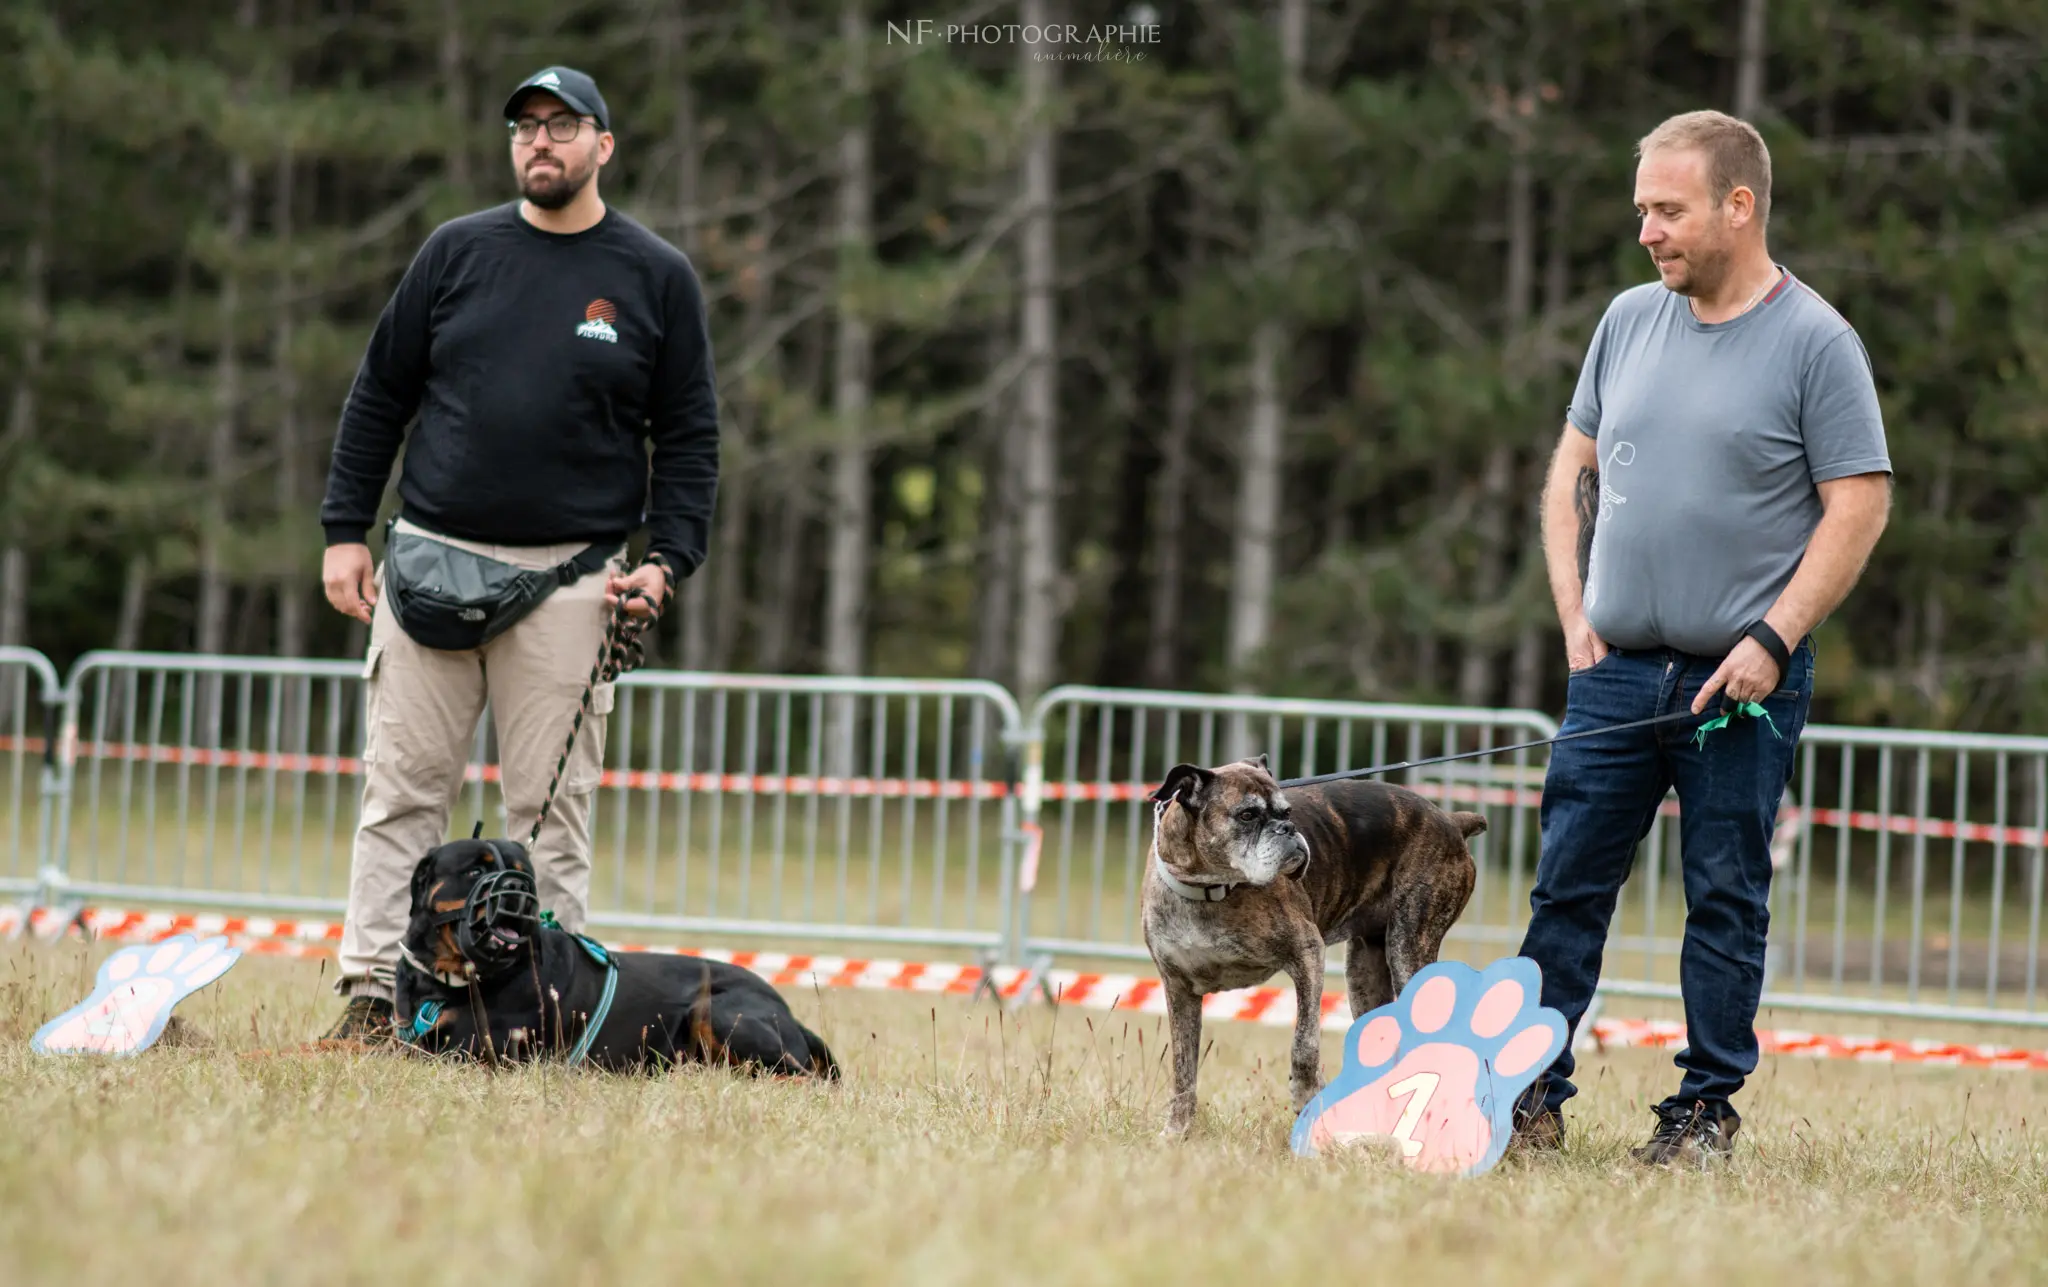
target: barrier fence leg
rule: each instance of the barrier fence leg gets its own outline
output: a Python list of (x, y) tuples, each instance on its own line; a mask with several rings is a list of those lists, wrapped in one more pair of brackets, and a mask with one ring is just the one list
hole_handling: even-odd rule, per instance
[[(1035, 728), (1005, 738), (1020, 751), (1023, 760), (1020, 787), (1013, 797), (1006, 797), (1002, 823), (1004, 860), (1001, 912), (1003, 936), (999, 965), (1021, 969), (1005, 1008), (1012, 1011), (1027, 1003), (1034, 992), (1045, 995), (1049, 1003), (1055, 1001), (1046, 977), (1053, 963), (1050, 953), (1039, 953), (1026, 960), (1032, 896), (1043, 835), (1038, 822), (1042, 793), (1043, 735)], [(978, 1002), (984, 991), (1001, 1005), (1005, 1002), (993, 968), (985, 968), (973, 998)]]
[(1574, 1036), (1572, 1047), (1575, 1055), (1582, 1055), (1594, 1048), (1595, 1042), (1595, 1026), (1599, 1019), (1604, 1006), (1604, 995), (1596, 990), (1582, 1017)]
[(62, 759), (68, 756), (68, 744), (60, 750), (60, 739), (64, 725), (62, 702), (47, 694), (43, 703), (44, 718), (43, 761), (39, 776), (38, 831), (36, 854), (36, 887), (32, 906), (50, 906), (63, 880), (56, 835), (59, 815), (68, 813), (68, 790), (59, 766)]
[(1058, 1000), (1054, 994), (1048, 977), (1053, 965), (1053, 955), (1047, 952), (1027, 954), (1030, 903), (1042, 846), (1042, 829), (1037, 820), (1036, 799), (1028, 810), (1031, 820), (1020, 827), (1023, 852), (1020, 864), (1019, 905), (1019, 925), (1016, 944), (1016, 953), (1022, 972), (1007, 1008), (1014, 1011), (1028, 1004), (1033, 994), (1042, 995), (1048, 1004), (1056, 1005)]
[(76, 727), (74, 703), (68, 693), (46, 696), (44, 703), (44, 757), (39, 779), (38, 830), (36, 865), (36, 889), (23, 910), (22, 931), (31, 933), (33, 912), (44, 912), (46, 929), (35, 935), (55, 941), (75, 926), (85, 935), (83, 900), (68, 893), (68, 841)]

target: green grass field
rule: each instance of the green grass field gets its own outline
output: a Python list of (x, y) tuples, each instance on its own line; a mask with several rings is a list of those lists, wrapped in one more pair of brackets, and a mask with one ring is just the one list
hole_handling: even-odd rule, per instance
[[(1185, 1142), (1158, 1138), (1167, 1093), (1161, 1020), (1036, 1007), (1012, 1018), (959, 999), (785, 989), (802, 1018), (828, 1037), (846, 1070), (841, 1086), (763, 1083), (704, 1069), (644, 1080), (537, 1067), (504, 1073), (373, 1056), (268, 1054), (317, 1032), (335, 1006), (320, 962), (250, 957), (179, 1009), (207, 1043), (154, 1049), (131, 1061), (39, 1058), (26, 1042), (40, 1022), (87, 994), (101, 949), (73, 943), (0, 947), (0, 1096), (8, 1106), (0, 1174), (0, 1237), (11, 1283), (599, 1283), (609, 1282), (995, 1284), (1356, 1280), (1485, 1284), (2038, 1283), (2048, 1258), (2048, 1079), (2037, 1073), (1861, 1065), (1768, 1056), (1738, 1103), (1747, 1118), (1736, 1163), (1717, 1175), (1645, 1173), (1625, 1157), (1650, 1123), (1644, 1108), (1675, 1082), (1668, 1052), (1622, 1050), (1587, 1057), (1566, 1156), (1515, 1160), (1471, 1181), (1411, 1175), (1371, 1156), (1308, 1162), (1288, 1152), (1283, 1029), (1211, 1022), (1198, 1125)], [(1327, 1035), (1325, 1076), (1338, 1068), (1338, 1034)]]

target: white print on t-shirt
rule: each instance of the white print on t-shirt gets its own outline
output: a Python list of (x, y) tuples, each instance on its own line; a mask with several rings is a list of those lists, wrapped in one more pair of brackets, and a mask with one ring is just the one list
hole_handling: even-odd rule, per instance
[(1625, 466), (1632, 464), (1636, 451), (1632, 443), (1621, 440), (1615, 444), (1601, 473), (1600, 480), (1602, 500), (1599, 512), (1599, 520), (1604, 521), (1611, 517), (1615, 506), (1625, 504), (1628, 499), (1611, 485), (1612, 471), (1616, 465)]
[(1626, 441), (1617, 441), (1612, 449), (1599, 475), (1601, 498), (1596, 525), (1596, 538), (1589, 553), (1588, 573), (1583, 593), (1583, 608), (1588, 611), (1592, 609), (1597, 598), (1600, 581), (1598, 573), (1601, 543), (1597, 538), (1599, 527), (1611, 518), (1616, 507), (1627, 503), (1627, 497), (1612, 487), (1613, 469), (1618, 466), (1625, 467), (1633, 463), (1635, 456), (1635, 445)]

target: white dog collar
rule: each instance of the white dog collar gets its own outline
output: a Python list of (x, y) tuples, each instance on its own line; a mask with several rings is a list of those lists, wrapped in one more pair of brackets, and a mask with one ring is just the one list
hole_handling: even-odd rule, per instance
[(1163, 862), (1157, 861), (1157, 855), (1155, 850), (1158, 873), (1163, 883), (1173, 892), (1184, 899), (1195, 902), (1218, 902), (1224, 900), (1236, 884), (1197, 884), (1181, 880), (1173, 875)]
[(1160, 857), (1156, 831), (1173, 796), (1155, 803), (1155, 833), (1151, 856), (1162, 881), (1172, 892), (1186, 900), (1194, 902), (1222, 902), (1236, 886), (1236, 882), (1223, 884), (1201, 884), (1185, 881), (1175, 876)]
[(428, 974), (446, 986), (459, 989), (467, 987), (469, 982), (466, 977), (454, 976), (434, 970), (429, 964), (423, 962), (401, 941), (399, 945), (400, 952), (409, 964), (422, 973)]

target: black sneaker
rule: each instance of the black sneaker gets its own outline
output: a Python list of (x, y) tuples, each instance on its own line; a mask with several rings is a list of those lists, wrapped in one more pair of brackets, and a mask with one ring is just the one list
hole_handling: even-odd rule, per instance
[(1691, 1169), (1702, 1169), (1727, 1160), (1732, 1153), (1734, 1138), (1740, 1127), (1740, 1117), (1724, 1105), (1718, 1113), (1710, 1113), (1704, 1104), (1697, 1103), (1687, 1108), (1662, 1108), (1657, 1110), (1658, 1124), (1648, 1142), (1631, 1150), (1630, 1157), (1646, 1165)]
[(341, 1042), (380, 1046), (395, 1039), (393, 1003), (387, 999), (368, 995), (350, 997), (342, 1016), (319, 1038), (323, 1042)]

